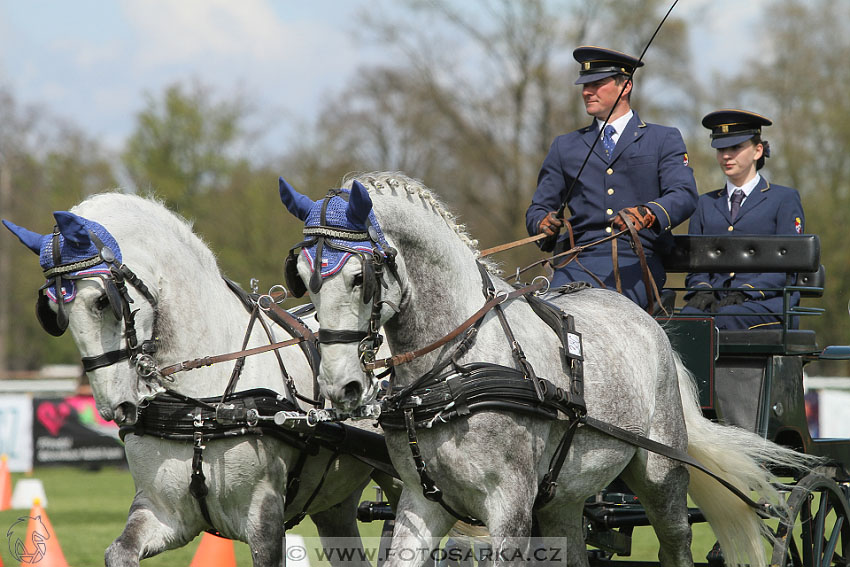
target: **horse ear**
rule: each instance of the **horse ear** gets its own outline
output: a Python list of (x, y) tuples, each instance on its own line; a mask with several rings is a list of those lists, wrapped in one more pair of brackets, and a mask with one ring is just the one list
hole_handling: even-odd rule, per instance
[(69, 242), (75, 247), (86, 248), (91, 245), (91, 239), (85, 224), (85, 219), (67, 211), (56, 211), (54, 214), (59, 231), (65, 238)]
[(40, 255), (41, 243), (43, 239), (43, 235), (19, 226), (4, 219), (2, 221), (3, 225), (13, 233), (23, 244), (37, 255)]
[(283, 177), (279, 177), (279, 191), (281, 200), (288, 210), (291, 213), (302, 221), (306, 221), (310, 211), (315, 204), (310, 198), (297, 192)]
[(347, 219), (353, 225), (359, 227), (366, 227), (369, 214), (372, 210), (373, 204), (366, 188), (359, 182), (359, 181), (353, 180), (349, 202), (346, 212)]

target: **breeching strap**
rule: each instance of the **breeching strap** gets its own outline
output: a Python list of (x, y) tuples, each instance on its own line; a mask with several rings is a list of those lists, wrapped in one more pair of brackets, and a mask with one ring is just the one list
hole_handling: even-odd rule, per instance
[(498, 294), (486, 302), (482, 307), (459, 326), (449, 333), (436, 341), (415, 351), (411, 351), (390, 357), (369, 362), (364, 365), (367, 370), (373, 370), (381, 368), (388, 368), (409, 362), (441, 347), (459, 336), (496, 306), (504, 302), (542, 289), (549, 284), (545, 281), (539, 281), (504, 294)]

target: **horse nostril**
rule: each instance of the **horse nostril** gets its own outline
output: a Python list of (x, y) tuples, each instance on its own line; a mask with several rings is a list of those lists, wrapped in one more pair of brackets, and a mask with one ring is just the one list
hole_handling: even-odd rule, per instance
[(361, 385), (357, 382), (350, 382), (344, 387), (343, 394), (343, 398), (350, 403), (354, 403), (359, 401), (362, 393), (362, 389)]
[(135, 423), (137, 418), (137, 410), (135, 405), (129, 402), (123, 402), (118, 407), (114, 413), (114, 420), (117, 425), (131, 425)]

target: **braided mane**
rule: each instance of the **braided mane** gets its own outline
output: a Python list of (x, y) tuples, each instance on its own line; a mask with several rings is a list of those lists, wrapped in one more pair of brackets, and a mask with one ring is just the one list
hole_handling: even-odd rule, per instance
[(471, 251), (476, 259), (483, 264), (490, 273), (500, 275), (501, 271), (496, 264), (488, 258), (481, 257), (477, 239), (472, 238), (463, 224), (459, 223), (456, 216), (446, 208), (436, 195), (421, 181), (410, 177), (401, 172), (383, 171), (385, 172), (351, 173), (345, 175), (342, 182), (342, 187), (350, 189), (352, 184), (355, 179), (365, 186), (367, 191), (385, 195), (391, 194), (386, 189), (405, 192), (418, 197), (429, 206), (432, 211), (443, 219), (446, 224)]

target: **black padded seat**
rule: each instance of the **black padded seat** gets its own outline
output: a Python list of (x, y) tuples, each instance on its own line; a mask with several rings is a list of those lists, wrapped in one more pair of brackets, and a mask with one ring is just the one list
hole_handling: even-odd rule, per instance
[(719, 345), (722, 353), (743, 352), (750, 354), (757, 353), (773, 353), (794, 354), (819, 352), (815, 332), (811, 330), (792, 330), (784, 331), (780, 329), (755, 329), (751, 330), (719, 330)]

